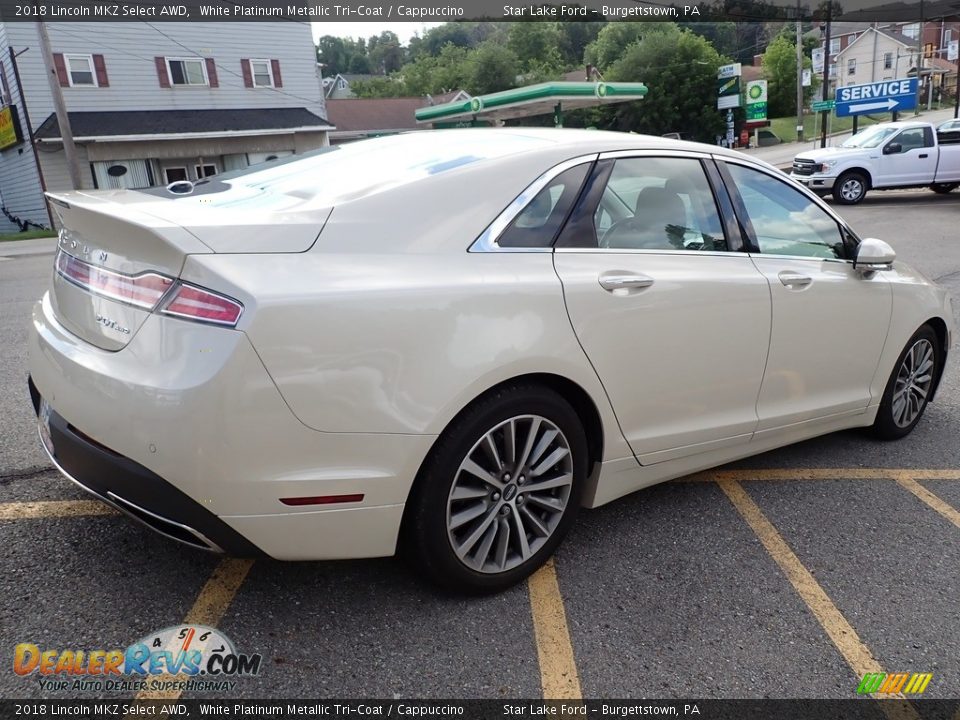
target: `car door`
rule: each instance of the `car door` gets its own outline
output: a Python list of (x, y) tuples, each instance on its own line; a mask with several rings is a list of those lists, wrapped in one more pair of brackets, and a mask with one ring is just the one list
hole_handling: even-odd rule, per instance
[(717, 202), (730, 202), (707, 155), (671, 153), (670, 157), (635, 152), (602, 156), (555, 246), (555, 268), (561, 280), (571, 325), (605, 388), (623, 432), (641, 463), (648, 464), (749, 441), (757, 423), (756, 403), (769, 341), (770, 303), (767, 282), (740, 247), (738, 232), (725, 227)]
[(862, 273), (853, 270), (851, 258), (857, 241), (835, 217), (808, 195), (774, 173), (731, 161), (721, 164), (750, 247), (750, 257), (769, 282), (773, 313), (769, 354), (757, 405), (760, 432), (810, 420), (863, 412), (871, 401), (870, 387), (885, 340), (892, 310), (892, 291), (884, 272)]
[(878, 170), (874, 179), (874, 186), (918, 185), (933, 182), (937, 164), (937, 150), (934, 146), (932, 127), (914, 127), (905, 129), (895, 135), (882, 146), (882, 153), (877, 162)]

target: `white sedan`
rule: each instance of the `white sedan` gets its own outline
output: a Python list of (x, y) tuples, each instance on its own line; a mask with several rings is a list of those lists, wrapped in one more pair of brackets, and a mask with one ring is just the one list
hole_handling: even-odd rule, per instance
[(499, 590), (526, 577), (553, 553), (581, 506), (593, 508), (652, 484), (846, 427), (871, 427), (881, 438), (900, 438), (912, 430), (936, 392), (954, 325), (945, 292), (896, 259), (886, 242), (860, 238), (826, 205), (767, 164), (715, 147), (637, 135), (575, 130), (472, 129), (423, 132), (359, 142), (196, 183), (144, 191), (80, 191), (49, 196), (62, 225), (51, 288), (34, 308), (30, 348), (31, 391), (44, 447), (59, 470), (86, 490), (173, 539), (211, 550), (297, 560), (390, 556), (400, 548), (428, 578), (447, 586), (476, 592)]

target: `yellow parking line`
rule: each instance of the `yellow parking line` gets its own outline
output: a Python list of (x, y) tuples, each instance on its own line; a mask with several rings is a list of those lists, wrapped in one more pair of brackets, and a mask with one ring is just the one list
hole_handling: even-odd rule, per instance
[(712, 482), (716, 480), (742, 481), (797, 480), (869, 480), (885, 479), (897, 480), (905, 474), (917, 480), (960, 480), (960, 469), (902, 469), (880, 468), (789, 468), (773, 469), (745, 469), (706, 471), (679, 478), (674, 482)]
[(0, 504), (0, 520), (9, 520), (88, 516), (113, 515), (119, 513), (108, 505), (102, 502), (94, 500), (77, 500), (75, 501), (52, 501), (18, 502), (4, 503)]
[(960, 529), (960, 512), (925, 488), (909, 475), (905, 472), (901, 477), (897, 478), (897, 483), (910, 492), (923, 502), (955, 525)]
[[(718, 478), (717, 483), (752, 529), (771, 557), (777, 564), (859, 679), (865, 674), (882, 672), (880, 665), (852, 627), (810, 572), (802, 563), (773, 525), (739, 483), (735, 480)], [(903, 702), (888, 702), (886, 698), (904, 699), (903, 694), (886, 694), (880, 707), (891, 720), (919, 720), (919, 716), (910, 704)]]
[[(195, 624), (216, 627), (228, 608), (252, 566), (254, 561), (249, 559), (225, 558), (220, 562), (202, 589), (194, 604), (183, 620), (182, 625)], [(137, 694), (134, 700), (176, 700), (183, 692), (174, 689), (166, 691), (156, 691), (144, 690)], [(154, 678), (160, 681), (188, 679), (185, 675), (178, 676), (164, 675)]]
[(550, 560), (528, 579), (528, 585), (544, 700), (582, 700), (582, 692), (575, 662), (563, 601), (560, 594), (554, 561)]

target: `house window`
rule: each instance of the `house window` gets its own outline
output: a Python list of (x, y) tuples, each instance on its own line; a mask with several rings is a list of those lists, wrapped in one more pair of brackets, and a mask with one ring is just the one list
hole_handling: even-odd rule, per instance
[(902, 31), (901, 29), (902, 34), (912, 39), (917, 39), (919, 35), (920, 31), (920, 23), (913, 23), (903, 26)]
[(97, 86), (96, 76), (94, 70), (93, 60), (91, 55), (65, 55), (64, 58), (70, 87), (86, 86), (93, 87)]
[(166, 58), (170, 83), (175, 86), (204, 86), (208, 84), (204, 60), (197, 58)]
[(841, 38), (837, 37), (835, 38), (831, 38), (830, 45), (830, 54), (833, 55), (837, 54), (841, 48)]
[(892, 69), (893, 65), (893, 52), (885, 52), (883, 58), (883, 65), (884, 69)]
[(270, 60), (265, 60), (251, 59), (250, 62), (251, 73), (254, 87), (275, 87), (275, 85)]
[(168, 185), (175, 182), (179, 182), (189, 180), (186, 167), (165, 167), (164, 172), (165, 178)]
[(338, 81), (337, 85), (339, 89), (346, 89), (347, 85), (347, 81), (342, 78)]
[(211, 163), (212, 164), (195, 165), (194, 167), (196, 176), (198, 180), (218, 174), (218, 170), (216, 165)]
[(847, 65), (847, 71), (848, 75), (856, 75), (856, 58), (849, 58)]

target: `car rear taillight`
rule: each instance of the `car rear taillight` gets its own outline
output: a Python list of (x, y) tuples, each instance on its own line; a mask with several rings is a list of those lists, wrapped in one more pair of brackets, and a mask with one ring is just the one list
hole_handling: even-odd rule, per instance
[(71, 283), (96, 295), (145, 309), (185, 319), (231, 327), (236, 325), (243, 310), (242, 304), (228, 297), (200, 287), (184, 283), (154, 272), (146, 272), (135, 275), (128, 275), (90, 264), (60, 250), (55, 261), (56, 272)]
[(170, 298), (159, 312), (177, 317), (198, 321), (233, 327), (237, 322), (243, 310), (242, 304), (230, 298), (199, 287), (178, 282)]
[(56, 259), (56, 269), (59, 274), (70, 282), (94, 294), (152, 311), (173, 284), (174, 279), (152, 272), (146, 272), (133, 276), (120, 273), (92, 265), (60, 250)]

